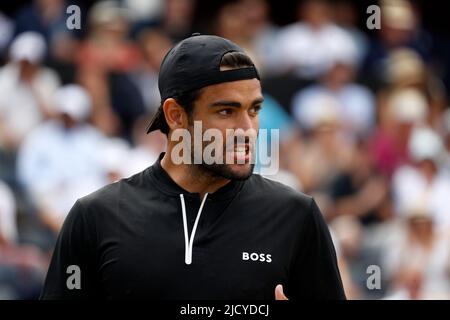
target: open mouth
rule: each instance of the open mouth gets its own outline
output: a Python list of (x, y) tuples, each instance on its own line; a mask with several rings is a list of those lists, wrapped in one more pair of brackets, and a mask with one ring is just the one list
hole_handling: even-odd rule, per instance
[(253, 141), (248, 137), (242, 138), (244, 137), (239, 138), (235, 137), (233, 143), (227, 146), (227, 151), (228, 155), (227, 157), (228, 161), (233, 161), (229, 164), (245, 164), (250, 162), (252, 153), (253, 153), (252, 149), (252, 145)]
[(244, 164), (244, 163), (248, 163), (250, 159), (250, 145), (247, 143), (243, 144), (239, 144), (235, 145), (231, 152), (232, 153), (232, 157), (233, 163)]
[(244, 144), (246, 145), (241, 145), (235, 146), (234, 151), (235, 157), (240, 158), (248, 158), (250, 154), (250, 148), (248, 144)]

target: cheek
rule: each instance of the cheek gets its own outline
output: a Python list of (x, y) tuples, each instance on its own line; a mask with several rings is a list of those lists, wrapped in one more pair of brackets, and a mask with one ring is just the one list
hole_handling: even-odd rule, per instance
[(208, 129), (214, 129), (220, 131), (222, 134), (222, 136), (225, 140), (226, 134), (226, 130), (232, 128), (232, 121), (214, 116), (215, 115), (211, 115), (202, 120), (202, 126), (203, 132), (207, 130)]
[(259, 116), (256, 116), (253, 121), (253, 128), (256, 130), (260, 129), (259, 128)]

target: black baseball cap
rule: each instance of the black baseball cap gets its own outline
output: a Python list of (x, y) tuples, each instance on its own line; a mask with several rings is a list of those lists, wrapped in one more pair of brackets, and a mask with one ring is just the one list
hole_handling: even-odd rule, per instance
[[(220, 63), (225, 53), (232, 52), (240, 52), (245, 53), (243, 49), (231, 41), (221, 37), (212, 35), (202, 35), (195, 32), (192, 36), (181, 41), (171, 48), (162, 61), (159, 74), (158, 83), (162, 103), (169, 98), (200, 89), (207, 86), (220, 83), (255, 78), (260, 79), (256, 67), (254, 66), (230, 70), (220, 71)], [(160, 129), (166, 124), (164, 113), (161, 105), (149, 124), (147, 128), (147, 133)]]

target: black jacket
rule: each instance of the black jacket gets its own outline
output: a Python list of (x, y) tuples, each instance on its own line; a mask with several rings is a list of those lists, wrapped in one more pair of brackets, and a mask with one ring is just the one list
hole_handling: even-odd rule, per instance
[[(345, 299), (333, 245), (328, 229), (316, 204), (313, 199), (288, 187), (255, 174), (245, 181), (232, 181), (214, 193), (207, 195), (194, 235), (192, 231), (202, 201), (197, 193), (189, 193), (176, 184), (160, 165), (160, 158), (154, 165), (131, 177), (109, 185), (77, 201), (66, 218), (58, 238), (41, 296), (42, 299), (106, 298), (191, 299), (273, 299), (276, 284), (283, 284), (286, 296), (290, 299)], [(80, 288), (73, 288), (73, 270), (74, 265), (79, 267)], [(192, 248), (190, 244), (190, 237), (194, 238)]]

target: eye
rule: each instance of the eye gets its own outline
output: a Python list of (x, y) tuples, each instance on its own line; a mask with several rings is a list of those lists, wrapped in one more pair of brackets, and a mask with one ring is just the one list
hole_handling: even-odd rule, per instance
[(249, 110), (251, 114), (257, 115), (262, 108), (262, 106), (261, 105), (258, 105), (251, 107)]
[(231, 113), (233, 113), (233, 109), (231, 108), (226, 108), (228, 109), (223, 109), (217, 112), (221, 115), (226, 116), (233, 114)]

